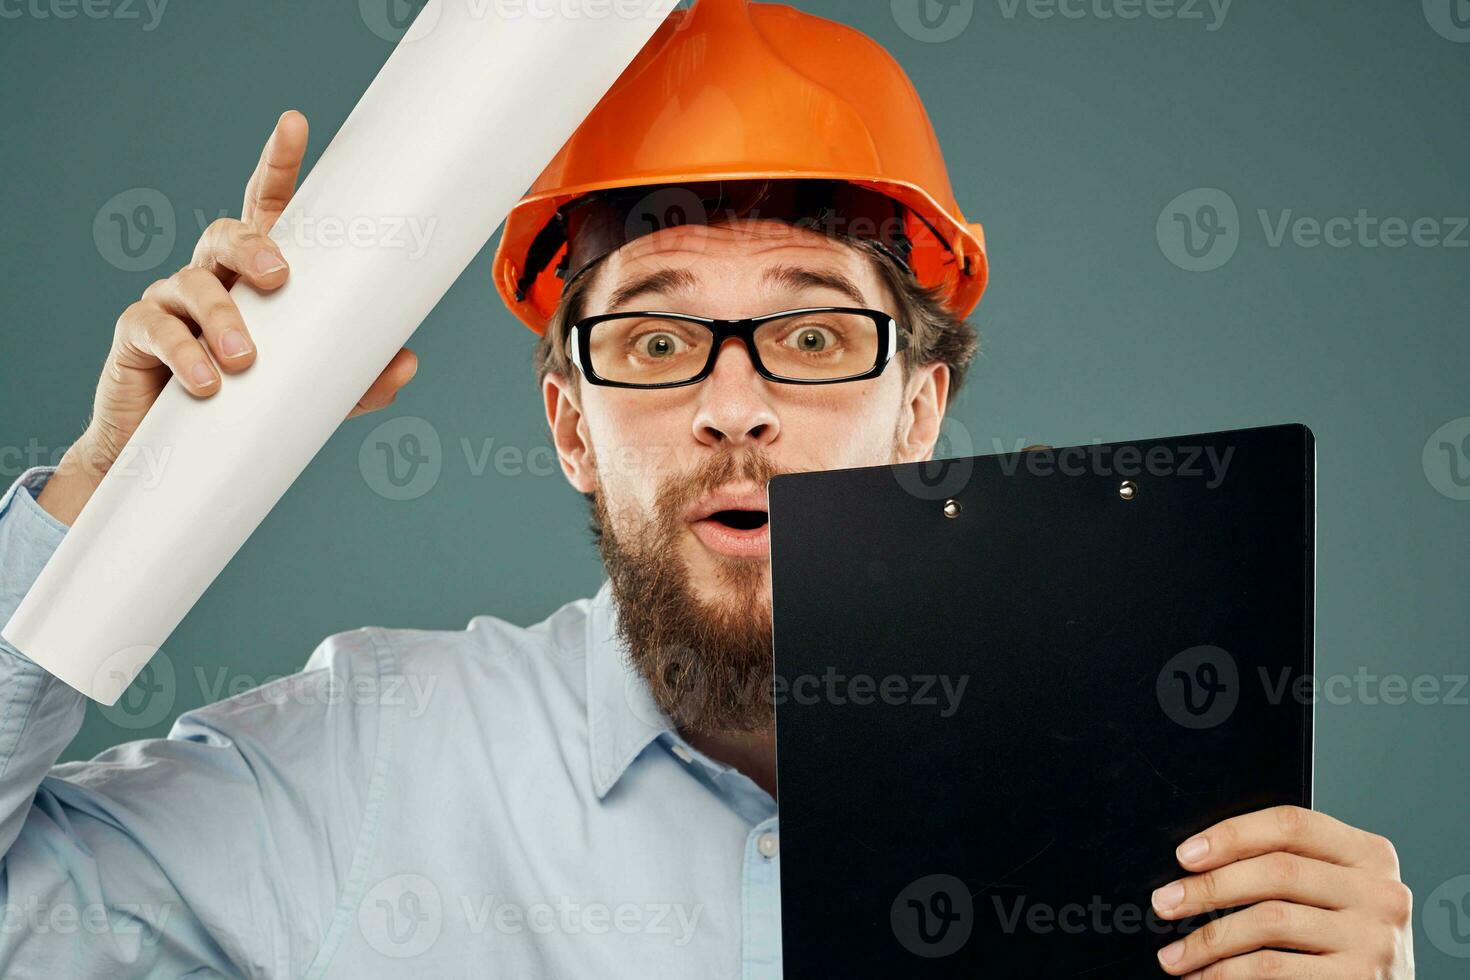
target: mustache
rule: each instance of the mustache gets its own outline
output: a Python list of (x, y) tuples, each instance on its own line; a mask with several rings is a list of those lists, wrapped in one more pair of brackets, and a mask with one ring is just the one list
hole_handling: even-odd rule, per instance
[(660, 488), (657, 497), (657, 522), (662, 530), (669, 533), (681, 526), (684, 514), (695, 501), (706, 494), (732, 483), (747, 482), (763, 487), (774, 476), (799, 470), (781, 468), (761, 446), (741, 450), (728, 450), (704, 460), (690, 473), (668, 477)]

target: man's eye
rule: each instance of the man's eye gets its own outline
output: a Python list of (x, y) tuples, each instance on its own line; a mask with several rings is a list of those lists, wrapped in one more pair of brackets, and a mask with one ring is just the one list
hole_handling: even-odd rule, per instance
[(805, 326), (797, 329), (788, 335), (788, 343), (798, 351), (809, 353), (818, 353), (837, 345), (838, 337), (830, 330), (822, 327), (812, 326)]
[(635, 342), (635, 348), (641, 353), (651, 358), (665, 358), (680, 352), (680, 340), (671, 334), (665, 333), (656, 333), (647, 335)]

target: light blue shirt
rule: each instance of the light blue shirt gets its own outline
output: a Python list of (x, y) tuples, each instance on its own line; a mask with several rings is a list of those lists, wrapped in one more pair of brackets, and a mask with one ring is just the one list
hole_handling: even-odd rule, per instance
[[(83, 721), (85, 697), (0, 642), (0, 977), (80, 980), (91, 977), (452, 978), (774, 978), (780, 976), (779, 837), (774, 799), (746, 776), (701, 754), (671, 729), (615, 638), (615, 606), (606, 582), (594, 598), (568, 602), (540, 624), (523, 628), (490, 616), (475, 617), (462, 632), (366, 627), (326, 638), (297, 673), (180, 716), (167, 737), (122, 744), (87, 762), (55, 763)], [(8, 618), (67, 530), (33, 499), (53, 470), (39, 466), (24, 473), (0, 500), (0, 625)]]

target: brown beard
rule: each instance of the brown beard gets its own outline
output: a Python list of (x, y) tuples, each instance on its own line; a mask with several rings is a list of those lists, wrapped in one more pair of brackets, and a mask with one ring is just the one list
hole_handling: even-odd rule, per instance
[(704, 494), (730, 483), (749, 482), (762, 487), (780, 471), (758, 446), (750, 450), (725, 452), (704, 462), (690, 474), (671, 477), (659, 488), (655, 516), (638, 520), (635, 527), (619, 527), (609, 511), (600, 477), (592, 499), (600, 549), (617, 606), (617, 633), (626, 648), (630, 664), (645, 677), (656, 703), (682, 731), (697, 733), (769, 733), (774, 727), (770, 593), (764, 577), (769, 562), (716, 556), (723, 593), (716, 603), (702, 600), (691, 583), (689, 569), (678, 548), (688, 506)]

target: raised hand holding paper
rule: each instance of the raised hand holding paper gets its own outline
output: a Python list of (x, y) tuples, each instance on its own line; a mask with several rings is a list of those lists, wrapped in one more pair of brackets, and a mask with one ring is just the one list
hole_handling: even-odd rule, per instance
[[(279, 219), (274, 235), (291, 266), (291, 282), (268, 296), (240, 283), (231, 293), (260, 351), (259, 361), (208, 399), (196, 399), (174, 378), (130, 439), (127, 452), (157, 461), (155, 468), (113, 467), (3, 630), (6, 641), (65, 682), (99, 702), (113, 704), (493, 233), (506, 214), (655, 31), (676, 0), (629, 0), (599, 12), (543, 3), (504, 5), (430, 0)], [(327, 222), (353, 229), (415, 226), (427, 233), (405, 249), (401, 237), (376, 234), (310, 235), (303, 230)]]

